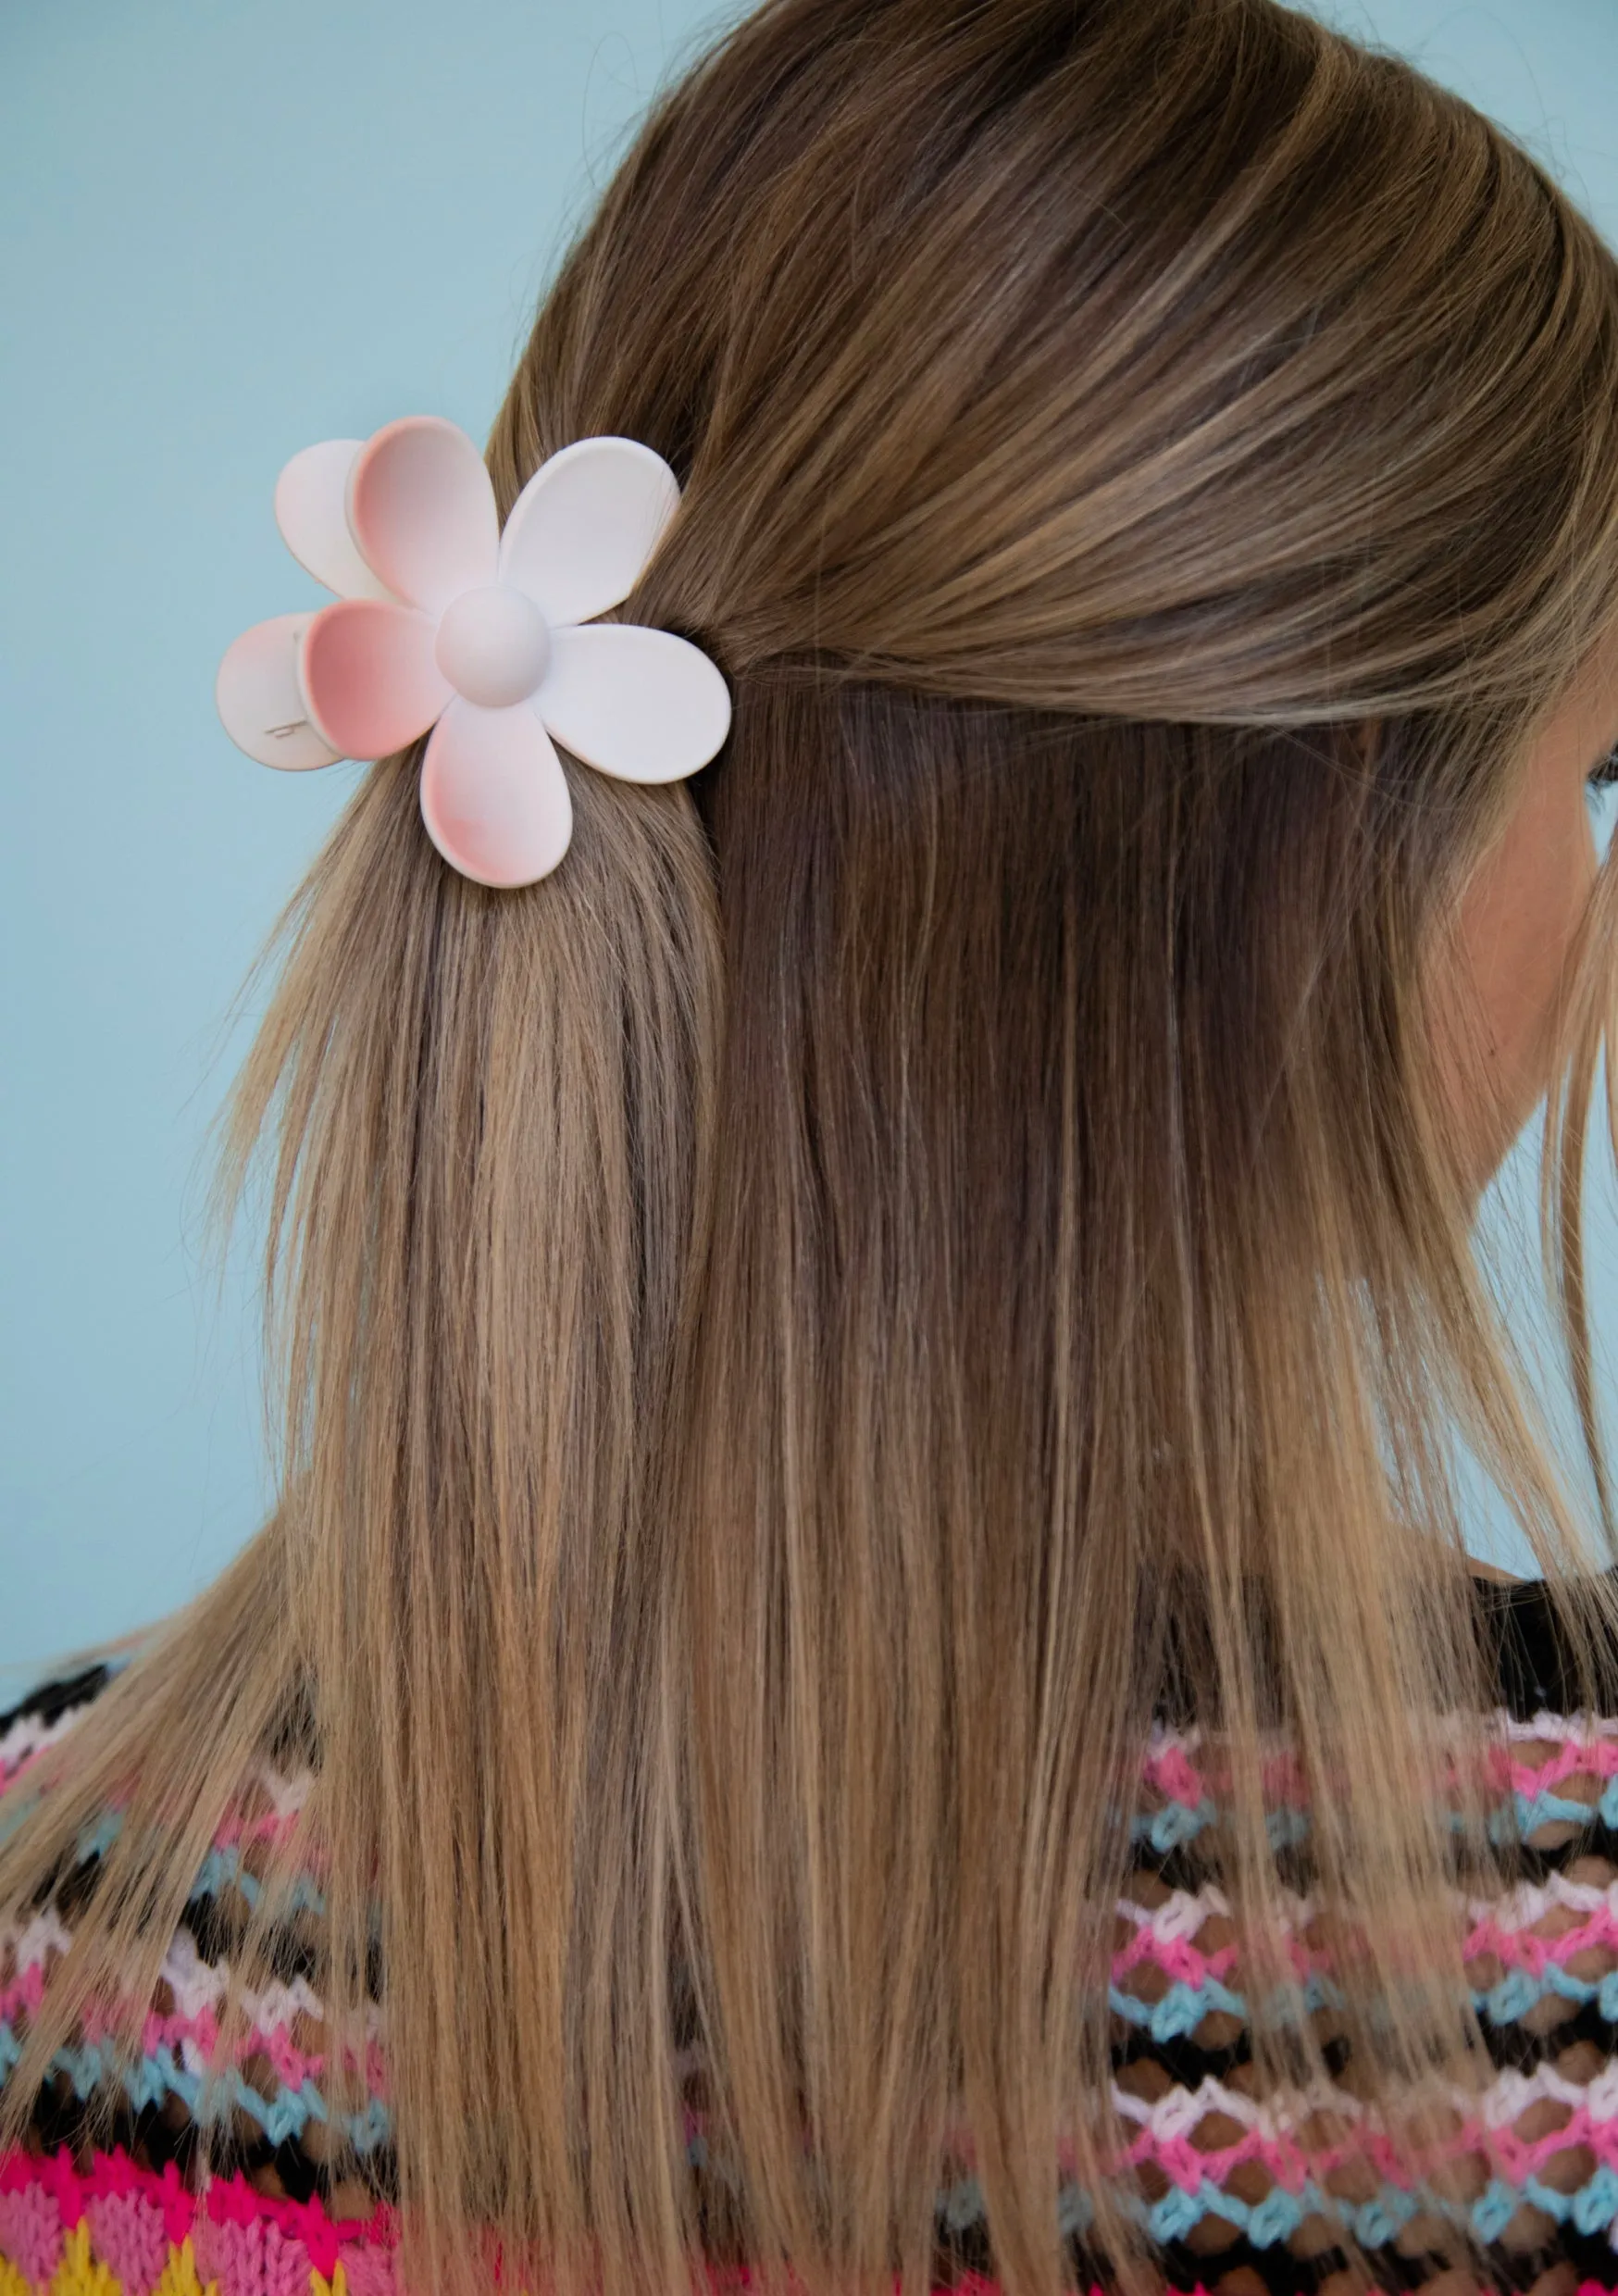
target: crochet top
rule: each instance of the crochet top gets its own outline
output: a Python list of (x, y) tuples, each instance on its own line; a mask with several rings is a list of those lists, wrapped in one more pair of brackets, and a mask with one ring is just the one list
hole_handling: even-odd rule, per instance
[[(1264, 2095), (1249, 2040), (1240, 1941), (1199, 1841), (1214, 1818), (1197, 1732), (1159, 1724), (1149, 1746), (1133, 1827), (1134, 1869), (1120, 1902), (1111, 1989), (1114, 2098), (1127, 2140), (1122, 2187), (1159, 2252), (1164, 2287), (1242, 2296), (1315, 2294), (1344, 2266), (1343, 2230), (1358, 2236), (1388, 2290), (1416, 2286), (1443, 2270), (1433, 2227), (1464, 2222), (1485, 2244), (1495, 2286), (1527, 2289), (1553, 2264), (1565, 2289), (1618, 2290), (1618, 1716), (1575, 1715), (1551, 1611), (1539, 1588), (1479, 1585), (1479, 1598), (1499, 1624), (1500, 1692), (1508, 1750), (1495, 1775), (1495, 1828), (1510, 1860), (1504, 1891), (1479, 1899), (1455, 1891), (1468, 1977), (1490, 2068), (1480, 2094), (1469, 2093), (1439, 2174), (1421, 2183), (1388, 2145), (1322, 2141), (1323, 2105), (1340, 2129), (1360, 2111), (1346, 2089), (1307, 2101), (1313, 2120)], [(144, 2022), (143, 2061), (116, 2077), (114, 2115), (91, 2136), (84, 2102), (107, 2081), (93, 2019), (56, 2056), (21, 2145), (0, 2158), (0, 2296), (394, 2296), (385, 2020), (379, 2003), (365, 2106), (349, 2125), (368, 2181), (337, 2186), (329, 2173), (319, 2002), (293, 1949), (260, 1998), (228, 2083), (201, 2093), (231, 1949), (254, 1892), (243, 1849), (286, 1822), (308, 1780), (265, 1771), (220, 1831), (195, 1880)], [(118, 1821), (109, 1814), (44, 1902), (0, 1926), (0, 2084), (16, 2065), (21, 2034)], [(0, 1720), (0, 1794), (81, 1717), (108, 1678), (100, 1666), (38, 1691)], [(980, 2192), (968, 2174), (937, 2193), (938, 2285), (978, 2283), (989, 2268)], [(1292, 1936), (1311, 2010), (1333, 2002), (1330, 1953), (1311, 1943), (1305, 1905)], [(1087, 2196), (1065, 2182), (1059, 2201), (1079, 2286), (1098, 2277), (1084, 2247)], [(1308, 1810), (1283, 1792), (1278, 1816), (1290, 1844), (1308, 1837)], [(688, 2104), (685, 2131), (693, 2167), (704, 2160), (701, 2113)]]

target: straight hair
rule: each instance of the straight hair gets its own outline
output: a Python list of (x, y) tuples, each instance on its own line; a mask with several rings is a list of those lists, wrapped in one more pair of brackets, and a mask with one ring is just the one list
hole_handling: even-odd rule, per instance
[[(1009, 2296), (1052, 2296), (1072, 2267), (1056, 2214), (1063, 2159), (1095, 2199), (1088, 2252), (1133, 2284), (1151, 2277), (1115, 2175), (1108, 1972), (1136, 1777), (1170, 1678), (1219, 1751), (1222, 1886), (1279, 2003), (1254, 2036), (1271, 2079), (1308, 2088), (1329, 2040), (1284, 1949), (1298, 1890), (1269, 1834), (1268, 1751), (1286, 1743), (1312, 1791), (1311, 1890), (1338, 1931), (1355, 2082), (1392, 2128), (1473, 2062), (1438, 1772), (1471, 1776), (1491, 1729), (1452, 1465), (1458, 1429), (1503, 1488), (1598, 1676), (1610, 1602), (1471, 1247), (1471, 1198), (1438, 1082), (1427, 979), (1543, 721), (1618, 610), (1618, 268), (1596, 233), (1519, 144), (1450, 93), (1271, 0), (765, 0), (664, 88), (546, 293), (487, 450), (503, 514), (543, 456), (581, 435), (626, 433), (668, 459), (683, 499), (624, 617), (682, 631), (723, 666), (735, 708), (726, 750), (689, 788), (637, 789), (569, 767), (576, 832), (553, 878), (494, 893), (445, 868), (419, 826), (415, 752), (369, 769), (286, 917), (274, 995), (230, 1109), (225, 1195), (264, 1173), (280, 1501), (242, 1557), (147, 1644), (33, 1772), (38, 1801), (0, 1848), (0, 1904), (26, 1903), (111, 1796), (127, 1813), (0, 2103), (3, 2135), (93, 1997), (144, 2000), (216, 1825), (268, 1748), (314, 1771), (233, 1976), (252, 1984), (295, 1873), (315, 1871), (331, 2093), (363, 2059), (368, 1978), (380, 1967), (405, 2285), (469, 2292), (497, 2251), (536, 2291), (684, 2287), (703, 2257), (825, 2290), (930, 2284), (940, 2166), (965, 2143)], [(1568, 1004), (1546, 1218), (1587, 1434), (1599, 1452), (1576, 1194), (1611, 997), (1608, 882)], [(707, 2162), (689, 2162), (679, 2115), (699, 2051)]]

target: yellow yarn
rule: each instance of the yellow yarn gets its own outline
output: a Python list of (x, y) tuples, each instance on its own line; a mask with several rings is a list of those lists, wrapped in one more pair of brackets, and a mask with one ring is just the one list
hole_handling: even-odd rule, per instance
[(48, 2286), (50, 2296), (122, 2296), (121, 2283), (106, 2265), (92, 2256), (88, 2221), (82, 2219), (66, 2234), (59, 2264)]
[(19, 2268), (4, 2256), (0, 2254), (0, 2296), (35, 2296), (34, 2285), (25, 2278)]
[[(48, 2282), (35, 2286), (5, 2256), (0, 2254), (0, 2296), (123, 2296), (121, 2282), (107, 2265), (92, 2255), (89, 2224), (83, 2219), (66, 2235), (59, 2265)], [(150, 2296), (218, 2296), (218, 2281), (200, 2282), (191, 2240), (188, 2236), (179, 2247), (169, 2245), (168, 2262)], [(317, 2274), (310, 2276), (321, 2296), (347, 2296), (342, 2265), (337, 2265), (330, 2290)]]
[(151, 2296), (218, 2296), (218, 2282), (211, 2280), (205, 2285), (200, 2282), (195, 2265), (192, 2241), (188, 2235), (178, 2248), (170, 2243), (168, 2261)]
[[(335, 2263), (332, 2278), (329, 2283), (319, 2272), (312, 2267), (309, 2276), (311, 2296), (347, 2296), (346, 2278), (343, 2264), (340, 2260)], [(4, 2290), (0, 2290), (0, 2296), (6, 2296)]]

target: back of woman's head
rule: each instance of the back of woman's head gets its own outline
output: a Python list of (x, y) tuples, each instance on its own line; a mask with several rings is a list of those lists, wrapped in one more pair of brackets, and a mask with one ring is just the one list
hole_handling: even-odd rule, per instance
[[(1446, 1459), (1454, 1414), (1486, 1449), (1551, 1566), (1563, 1520), (1466, 1254), (1471, 1180), (1445, 1121), (1425, 970), (1511, 794), (1525, 740), (1618, 610), (1618, 269), (1525, 153), (1455, 98), (1267, 0), (767, 0), (660, 99), (545, 299), (489, 449), (503, 510), (547, 453), (588, 434), (641, 439), (678, 473), (681, 507), (624, 616), (685, 632), (723, 666), (734, 700), (727, 748), (690, 790), (641, 790), (573, 772), (574, 843), (552, 878), (494, 893), (448, 871), (419, 826), (413, 755), (370, 770), (294, 909), (285, 971), (237, 1104), (238, 1153), (273, 1128), (272, 1270), (288, 1403), (282, 1507), (240, 1567), (108, 1695), (59, 1827), (141, 1746), (151, 1809), (208, 1811), (295, 1685), (309, 1696), (320, 1769), (306, 1824), (330, 1870), (332, 2015), (354, 2003), (368, 1889), (380, 1883), (400, 2189), (434, 2254), (468, 2211), (521, 2248), (616, 2274), (673, 2270), (697, 2223), (674, 2100), (679, 2023), (704, 2044), (715, 2175), (706, 2234), (806, 2272), (929, 2265), (938, 2165), (952, 2128), (970, 2128), (1000, 2276), (1023, 2288), (1057, 2270), (1056, 2165), (1064, 2141), (1093, 2188), (1107, 2142), (1109, 1913), (1126, 1849), (1127, 1781), (1169, 1677), (1228, 1749), (1227, 1886), (1258, 1923), (1280, 1915), (1259, 1755), (1284, 1725), (1319, 1793), (1314, 1873), (1363, 1941), (1363, 2003), (1404, 1970), (1393, 2014), (1355, 2027), (1372, 2090), (1449, 2046), (1439, 1821), (1425, 1788), (1434, 1720), (1477, 1681)], [(81, 1990), (153, 1903), (131, 1885), (78, 1949)]]

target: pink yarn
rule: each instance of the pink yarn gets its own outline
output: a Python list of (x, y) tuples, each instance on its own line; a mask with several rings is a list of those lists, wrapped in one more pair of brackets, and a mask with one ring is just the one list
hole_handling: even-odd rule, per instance
[[(1587, 1741), (1573, 1736), (1562, 1736), (1555, 1753), (1540, 1765), (1531, 1765), (1508, 1757), (1506, 1767), (1510, 1788), (1530, 1799), (1576, 1775), (1589, 1775), (1604, 1780), (1618, 1773), (1618, 1740), (1605, 1737)], [(1551, 1733), (1548, 1727), (1546, 1742), (1550, 1742)]]
[(297, 1821), (297, 1813), (266, 1812), (250, 1821), (243, 1818), (239, 1810), (232, 1807), (226, 1815), (213, 1837), (214, 1847), (220, 1849), (262, 1841), (277, 1841), (290, 1836)]
[(61, 2215), (52, 2195), (37, 2183), (0, 2190), (0, 2254), (9, 2259), (25, 2278), (40, 2286), (47, 2283), (56, 2272), (63, 2246), (64, 2229)]
[(121, 2285), (122, 2296), (147, 2296), (160, 2278), (168, 2260), (169, 2240), (161, 2210), (132, 2190), (120, 2193), (91, 2194), (86, 2208), (94, 2254), (108, 2266)]
[(342, 2245), (338, 2250), (338, 2259), (342, 2266), (350, 2296), (397, 2296), (392, 2255), (389, 2248), (377, 2242)]
[(55, 2201), (63, 2230), (68, 2230), (78, 2224), (84, 2213), (81, 2184), (70, 2152), (64, 2147), (54, 2154), (41, 2158), (37, 2164), (36, 2182)]
[(1182, 1745), (1172, 1741), (1149, 1755), (1144, 1766), (1144, 1777), (1147, 1787), (1163, 1794), (1169, 1800), (1191, 1809), (1197, 1808), (1206, 1791), (1204, 1782)]
[(79, 2180), (91, 2206), (95, 2198), (115, 2199), (130, 2194), (156, 2212), (168, 2241), (179, 2248), (191, 2231), (196, 2209), (195, 2199), (182, 2183), (177, 2165), (169, 2161), (159, 2173), (138, 2167), (120, 2151), (95, 2153), (89, 2172)]
[(48, 2283), (59, 2262), (65, 2231), (87, 2215), (94, 2252), (122, 2283), (125, 2296), (149, 2296), (168, 2263), (168, 2252), (191, 2236), (201, 2278), (219, 2280), (222, 2296), (307, 2296), (311, 2268), (330, 2281), (340, 2257), (355, 2296), (393, 2296), (392, 2212), (380, 2206), (368, 2219), (332, 2221), (318, 2200), (302, 2202), (262, 2196), (241, 2176), (213, 2180), (200, 2202), (187, 2191), (172, 2162), (159, 2173), (139, 2168), (121, 2152), (97, 2154), (83, 2176), (66, 2151), (44, 2158), (16, 2152), (0, 2158), (0, 2252), (34, 2283)]
[(45, 1974), (43, 1965), (34, 1964), (22, 1971), (9, 1985), (0, 1988), (0, 2019), (14, 2022), (19, 2010), (30, 2015), (36, 2012), (43, 1999)]
[[(393, 2261), (392, 2213), (381, 2207), (367, 2221), (333, 2223), (318, 2202), (303, 2203), (261, 2196), (241, 2177), (214, 2180), (199, 2203), (185, 2190), (172, 2164), (159, 2174), (138, 2168), (121, 2152), (98, 2154), (82, 2177), (66, 2151), (46, 2158), (13, 2152), (0, 2159), (0, 2252), (35, 2286), (47, 2285), (60, 2263), (64, 2229), (88, 2215), (93, 2253), (121, 2283), (123, 2296), (150, 2296), (174, 2248), (191, 2233), (199, 2277), (219, 2283), (220, 2296), (309, 2296), (311, 2269), (330, 2282), (341, 2262), (352, 2296), (399, 2296)], [(1262, 2159), (1278, 2168), (1286, 2147), (1250, 2140), (1222, 2152), (1203, 2152), (1179, 2139), (1147, 2155), (1218, 2177), (1241, 2159)], [(739, 2296), (753, 2283), (747, 2266), (715, 2266), (706, 2275), (714, 2296)], [(1574, 2142), (1588, 2141), (1580, 2114), (1566, 2128), (1521, 2150), (1525, 2164)], [(968, 2272), (959, 2281), (958, 2296), (1001, 2296), (998, 2282)], [(1599, 2282), (1585, 2281), (1576, 2296), (1608, 2296)], [(1313, 2155), (1310, 2165), (1318, 2171), (1324, 2156)], [(1189, 2296), (1208, 2296), (1201, 2284)]]
[(1379, 2131), (1366, 2129), (1354, 2140), (1316, 2148), (1306, 2159), (1290, 2140), (1252, 2129), (1231, 2146), (1200, 2148), (1189, 2133), (1161, 2133), (1148, 2125), (1133, 2139), (1118, 2165), (1136, 2168), (1153, 2165), (1179, 2189), (1194, 2192), (1204, 2178), (1224, 2186), (1237, 2168), (1255, 2164), (1288, 2192), (1300, 2190), (1306, 2168), (1319, 2177), (1356, 2158), (1366, 2158), (1385, 2180), (1409, 2191), (1438, 2165), (1472, 2157), (1484, 2160), (1509, 2183), (1518, 2187), (1541, 2175), (1556, 2156), (1578, 2147), (1588, 2151), (1599, 2165), (1618, 2170), (1618, 2120), (1600, 2120), (1583, 2104), (1573, 2108), (1563, 2125), (1528, 2140), (1510, 2128), (1490, 2128), (1472, 2116), (1424, 2163), (1417, 2163)]
[(1537, 1978), (1550, 1966), (1567, 1966), (1578, 1953), (1600, 1949), (1618, 1950), (1618, 1917), (1607, 1907), (1593, 1911), (1585, 1921), (1552, 1937), (1537, 1935), (1531, 1929), (1504, 1928), (1493, 1914), (1480, 1920), (1468, 1934), (1462, 1951), (1468, 1962), (1487, 1953), (1495, 1955), (1509, 1968), (1520, 1968)]
[(239, 2221), (222, 2220), (206, 2212), (197, 2218), (192, 2236), (199, 2277), (205, 2282), (218, 2279), (223, 2296), (308, 2296), (308, 2277), (313, 2261), (305, 2243), (285, 2234), (278, 2224), (263, 2217)]
[[(200, 2066), (212, 2061), (218, 2036), (218, 2021), (214, 2010), (205, 2009), (193, 2014), (148, 2012), (140, 2026), (142, 2053), (149, 2058), (167, 2046), (180, 2061)], [(299, 2050), (286, 2027), (252, 2027), (239, 2039), (230, 2061), (239, 2066), (255, 2054), (267, 2057), (280, 2082), (296, 2091), (308, 2080), (319, 2081), (328, 2062), (325, 2053)], [(81, 2018), (81, 2036), (88, 2045), (119, 2039), (127, 2029), (119, 2004), (104, 2001), (88, 2003)], [(0, 2019), (13, 2016), (17, 2006), (35, 2011), (43, 1991), (43, 1972), (36, 1967), (0, 1993)], [(381, 2053), (373, 2043), (367, 2050), (367, 2079), (382, 2072)], [(373, 2094), (384, 2095), (373, 2081)]]
[(369, 2219), (332, 2221), (318, 2200), (303, 2202), (268, 2198), (258, 2193), (242, 2176), (211, 2181), (202, 2202), (200, 2215), (215, 2225), (239, 2230), (267, 2225), (304, 2251), (325, 2279), (330, 2280), (341, 2245), (371, 2242), (391, 2246), (392, 2236), (391, 2212), (380, 2206)]

